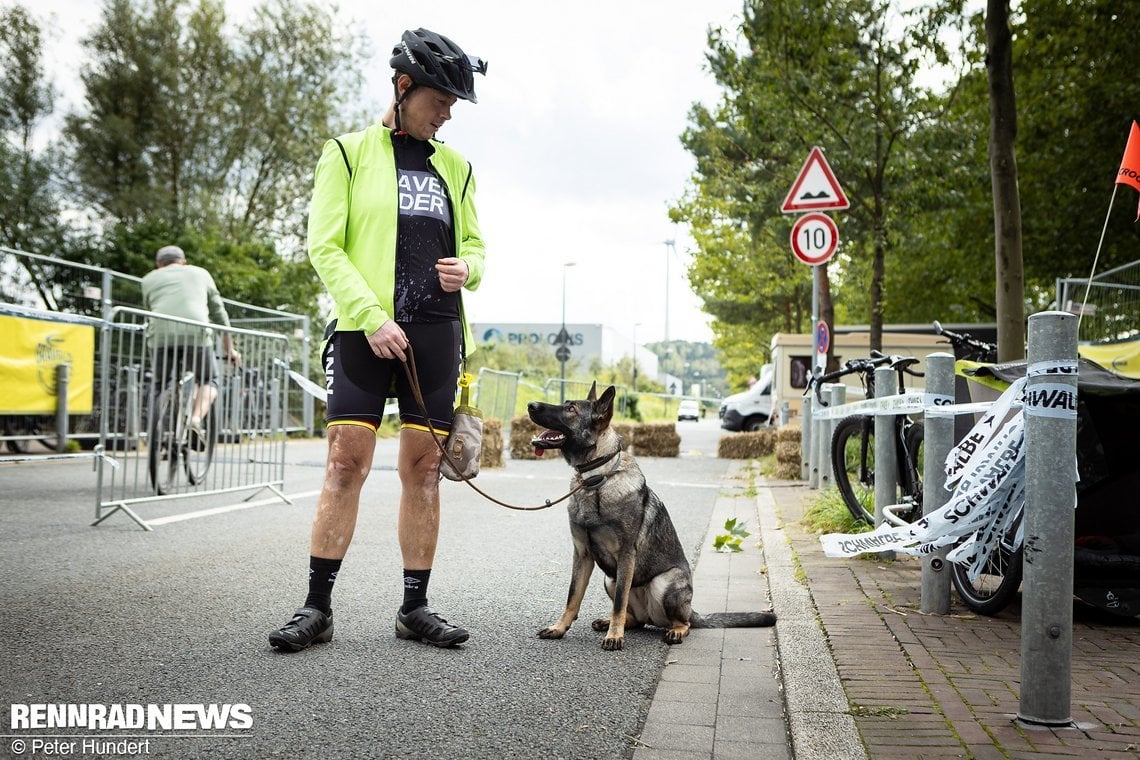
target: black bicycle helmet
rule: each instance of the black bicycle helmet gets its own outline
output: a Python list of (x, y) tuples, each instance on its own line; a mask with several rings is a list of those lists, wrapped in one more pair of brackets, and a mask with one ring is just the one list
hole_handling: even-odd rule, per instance
[(416, 85), (422, 85), (446, 92), (473, 103), (477, 102), (474, 87), (473, 73), (486, 74), (487, 66), (486, 62), (476, 57), (466, 55), (461, 48), (448, 38), (425, 29), (404, 31), (400, 42), (393, 49), (390, 65), (397, 71), (408, 74)]

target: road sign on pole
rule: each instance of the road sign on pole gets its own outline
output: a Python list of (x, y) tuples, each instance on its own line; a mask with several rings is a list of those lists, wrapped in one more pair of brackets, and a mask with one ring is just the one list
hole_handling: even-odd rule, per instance
[(817, 327), (817, 337), (816, 335), (817, 351), (821, 354), (826, 354), (828, 350), (830, 341), (830, 335), (829, 328), (826, 322), (820, 321)]
[(791, 246), (794, 254), (800, 261), (813, 266), (825, 263), (833, 256), (838, 243), (838, 232), (836, 223), (823, 213), (809, 213), (799, 218), (793, 226), (790, 238)]
[(808, 211), (833, 210), (847, 209), (850, 204), (839, 183), (819, 147), (813, 147), (799, 174), (792, 186), (781, 207), (781, 213), (796, 213)]

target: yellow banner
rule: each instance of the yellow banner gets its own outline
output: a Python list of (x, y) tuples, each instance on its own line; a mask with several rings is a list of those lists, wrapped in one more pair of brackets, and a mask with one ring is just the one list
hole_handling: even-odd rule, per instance
[(88, 414), (92, 412), (93, 394), (95, 331), (93, 326), (4, 315), (0, 315), (0, 414), (53, 414), (57, 406), (57, 365), (69, 364), (68, 397), (68, 414)]
[(1116, 374), (1133, 379), (1140, 379), (1140, 341), (1133, 341), (1105, 344), (1078, 345), (1078, 354), (1097, 363)]

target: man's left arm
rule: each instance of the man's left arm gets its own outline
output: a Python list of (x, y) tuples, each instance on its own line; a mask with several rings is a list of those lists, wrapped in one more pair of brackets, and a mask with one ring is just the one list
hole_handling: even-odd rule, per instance
[[(211, 276), (207, 273), (208, 280), (207, 287), (207, 302), (211, 322), (228, 328), (230, 324), (223, 300), (218, 289)], [(236, 365), (241, 365), (241, 355), (234, 344), (232, 333), (223, 330), (222, 337), (223, 352), (226, 359)]]

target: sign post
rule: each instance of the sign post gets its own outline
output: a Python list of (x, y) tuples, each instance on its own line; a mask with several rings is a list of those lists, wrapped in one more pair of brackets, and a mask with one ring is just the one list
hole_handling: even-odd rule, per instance
[(822, 274), (820, 267), (832, 257), (838, 245), (838, 231), (835, 222), (819, 211), (848, 209), (850, 204), (821, 150), (814, 145), (781, 207), (781, 213), (796, 213), (807, 212), (796, 221), (791, 234), (791, 247), (796, 258), (813, 267), (812, 310), (812, 330), (816, 345), (814, 371), (822, 372), (826, 365), (826, 355), (830, 340), (830, 330), (825, 322), (821, 322), (819, 312), (819, 297)]

